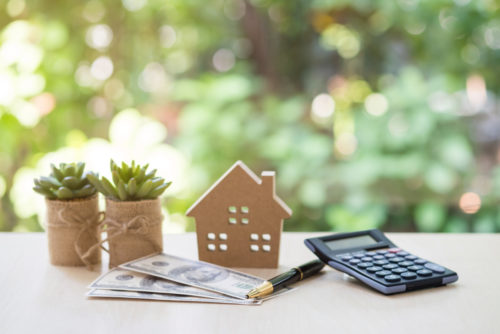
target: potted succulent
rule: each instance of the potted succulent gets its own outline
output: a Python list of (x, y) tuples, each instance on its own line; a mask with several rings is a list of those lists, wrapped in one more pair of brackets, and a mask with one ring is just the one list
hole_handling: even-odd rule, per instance
[(159, 196), (167, 189), (171, 182), (166, 182), (163, 178), (155, 176), (156, 170), (148, 172), (148, 165), (142, 166), (136, 165), (134, 161), (129, 165), (122, 163), (120, 167), (111, 160), (111, 166), (112, 182), (105, 177), (100, 178), (96, 175), (88, 175), (90, 183), (106, 197), (106, 217), (103, 223), (106, 227), (110, 258), (109, 267), (114, 267), (126, 262), (157, 252), (161, 252), (163, 248), (162, 235), (162, 216)]
[(51, 165), (52, 173), (47, 177), (43, 176), (34, 180), (35, 185), (33, 189), (37, 192), (45, 196), (47, 209), (47, 230), (50, 262), (55, 265), (70, 266), (86, 265), (89, 267), (101, 261), (99, 249), (91, 247), (99, 243), (100, 239), (99, 225), (100, 221), (100, 215), (98, 207), (98, 201), (95, 187), (87, 179), (88, 174), (84, 172), (85, 163), (61, 163), (58, 167)]

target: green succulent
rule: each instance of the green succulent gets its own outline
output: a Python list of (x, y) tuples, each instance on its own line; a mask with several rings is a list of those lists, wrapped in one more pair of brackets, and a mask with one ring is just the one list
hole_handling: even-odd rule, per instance
[(121, 167), (111, 160), (111, 170), (113, 183), (104, 176), (99, 179), (99, 175), (90, 174), (87, 176), (91, 184), (100, 192), (109, 198), (120, 201), (136, 201), (148, 199), (154, 199), (158, 197), (170, 186), (171, 182), (166, 182), (162, 177), (155, 177), (156, 170), (147, 173), (148, 164), (143, 166), (136, 165), (134, 160), (130, 166), (122, 162)]
[(35, 186), (34, 190), (50, 199), (70, 200), (71, 199), (90, 197), (96, 193), (96, 188), (91, 184), (87, 178), (88, 173), (84, 173), (85, 164), (80, 162), (81, 163), (61, 163), (58, 169), (55, 165), (51, 164), (52, 173), (47, 177), (42, 176), (38, 179), (34, 179)]

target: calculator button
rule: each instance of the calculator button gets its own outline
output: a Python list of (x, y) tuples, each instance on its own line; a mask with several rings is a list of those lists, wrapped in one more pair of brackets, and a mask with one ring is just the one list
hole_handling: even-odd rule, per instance
[(360, 259), (363, 261), (366, 262), (372, 261), (372, 258), (370, 257), (364, 257)]
[(418, 276), (413, 272), (407, 271), (403, 273), (401, 273), (401, 277), (403, 277), (405, 279), (414, 279)]
[(404, 256), (402, 257), (409, 255), (409, 253), (405, 251), (402, 251), (398, 253), (398, 256)]
[(385, 256), (387, 258), (392, 258), (396, 256), (395, 254), (391, 253), (386, 253)]
[(355, 265), (353, 264), (357, 264), (361, 262), (361, 260), (357, 259), (351, 259), (349, 262), (349, 263)]
[(379, 266), (383, 265), (388, 264), (388, 261), (386, 260), (379, 260), (372, 262), (376, 265), (380, 265)]
[(413, 271), (417, 271), (423, 268), (422, 266), (418, 265), (415, 265), (407, 267), (407, 269)]
[(392, 257), (394, 258), (390, 258), (389, 261), (395, 263), (401, 262), (405, 260), (401, 257)]
[(400, 280), (400, 277), (398, 275), (390, 274), (392, 275), (385, 276), (384, 279), (389, 282), (396, 282)]
[(399, 267), (391, 270), (393, 271), (391, 272), (398, 274), (399, 274), (403, 273), (407, 271), (407, 270), (408, 269)]
[(432, 274), (433, 273), (429, 270), (425, 269), (422, 269), (417, 271), (417, 274), (421, 276), (431, 276)]
[(379, 250), (375, 252), (378, 253), (376, 254), (383, 255), (385, 254), (389, 251), (385, 250)]
[(359, 263), (358, 266), (359, 267), (365, 269), (374, 265), (370, 262), (361, 262), (363, 263)]
[(396, 264), (386, 264), (388, 265), (384, 265), (383, 268), (387, 270), (391, 270), (398, 267)]
[(418, 258), (414, 255), (408, 255), (404, 257), (406, 258), (404, 259), (410, 260), (414, 260)]
[(345, 255), (340, 258), (344, 261), (348, 261), (352, 259), (353, 259), (353, 257), (349, 255)]
[(384, 258), (384, 256), (380, 255), (377, 255), (373, 256), (373, 259), (378, 260), (383, 260)]
[(427, 261), (423, 259), (417, 259), (413, 262), (415, 262), (415, 264), (421, 265), (426, 263)]
[(397, 253), (401, 251), (401, 249), (397, 248), (392, 248), (388, 250), (390, 253)]
[(391, 272), (386, 270), (381, 270), (383, 271), (376, 272), (376, 275), (380, 277), (384, 277), (388, 275), (391, 275)]
[(437, 265), (433, 263), (427, 263), (423, 266), (426, 268), (434, 272), (439, 273), (443, 273), (445, 272), (445, 268), (441, 266)]
[(403, 262), (399, 262), (398, 265), (400, 266), (407, 267), (413, 265), (413, 262), (411, 261), (401, 261)]
[(356, 258), (360, 258), (359, 259), (364, 257), (365, 255), (364, 251), (363, 253), (356, 253), (352, 255)]
[(366, 270), (371, 273), (375, 273), (382, 270), (382, 268), (381, 267), (373, 266), (372, 267), (368, 267)]

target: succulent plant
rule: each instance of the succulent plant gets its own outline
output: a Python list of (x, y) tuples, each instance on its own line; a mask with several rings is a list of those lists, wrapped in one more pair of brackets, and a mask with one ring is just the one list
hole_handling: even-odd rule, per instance
[(91, 184), (100, 192), (109, 198), (120, 201), (136, 201), (148, 199), (154, 199), (158, 197), (170, 186), (171, 182), (166, 182), (162, 177), (155, 177), (156, 171), (147, 172), (149, 165), (140, 166), (135, 164), (134, 160), (129, 166), (123, 162), (120, 168), (112, 159), (110, 163), (113, 183), (109, 181), (106, 177), (101, 177), (100, 180), (98, 175), (90, 174), (87, 176)]
[(72, 199), (89, 197), (96, 193), (96, 188), (91, 184), (87, 178), (88, 173), (84, 173), (85, 164), (80, 162), (81, 163), (61, 163), (58, 169), (55, 165), (51, 164), (52, 173), (47, 177), (43, 176), (34, 180), (35, 185), (34, 190), (50, 199), (70, 200)]

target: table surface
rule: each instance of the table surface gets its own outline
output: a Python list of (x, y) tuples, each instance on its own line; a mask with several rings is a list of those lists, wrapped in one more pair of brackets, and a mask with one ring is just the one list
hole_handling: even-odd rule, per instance
[[(388, 296), (379, 293), (340, 272), (328, 267), (320, 274), (296, 285), (299, 289), (256, 306), (227, 305), (108, 299), (90, 299), (84, 296), (87, 287), (106, 267), (106, 258), (100, 269), (89, 271), (81, 267), (58, 267), (49, 265), (45, 234), (39, 233), (24, 234), (12, 233), (0, 233), (0, 267), (2, 271), (0, 278), (0, 333), (203, 333), (295, 333), (332, 331), (336, 333), (357, 333), (364, 331), (371, 333), (500, 333), (500, 234), (426, 234), (388, 233), (389, 238), (402, 248), (455, 270), (459, 275), (459, 281), (447, 286)], [(276, 269), (238, 269), (248, 273), (267, 278), (314, 258), (313, 254), (303, 245), (303, 239), (326, 233), (284, 233), (281, 246), (280, 267)], [(195, 234), (165, 235), (165, 252), (197, 260)]]

